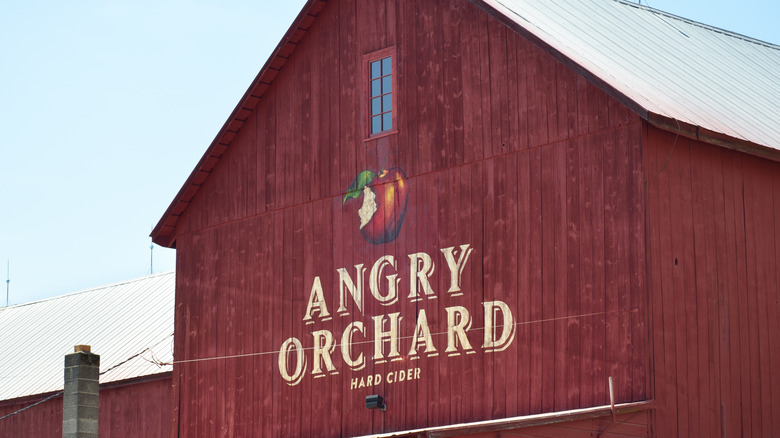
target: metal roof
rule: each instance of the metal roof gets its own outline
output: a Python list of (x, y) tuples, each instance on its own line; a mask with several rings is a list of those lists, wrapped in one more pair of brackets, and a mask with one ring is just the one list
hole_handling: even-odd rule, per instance
[(540, 40), (633, 102), (643, 111), (765, 147), (780, 150), (780, 46), (761, 41), (689, 20), (635, 3), (619, 0), (481, 0), (484, 4)]
[(61, 390), (63, 386), (64, 356), (73, 352), (73, 346), (81, 344), (90, 345), (93, 353), (101, 356), (101, 383), (123, 380), (172, 371), (171, 365), (157, 366), (154, 361), (171, 363), (173, 359), (174, 301), (174, 272), (168, 272), (125, 282), (82, 291), (31, 303), (0, 308), (0, 401)]
[[(623, 0), (471, 0), (501, 21), (541, 46), (654, 125), (682, 135), (780, 161), (780, 46), (757, 40)], [(325, 5), (327, 0), (309, 0), (234, 110), (151, 233), (154, 242), (165, 247), (175, 247), (175, 232), (178, 220), (229, 146)]]

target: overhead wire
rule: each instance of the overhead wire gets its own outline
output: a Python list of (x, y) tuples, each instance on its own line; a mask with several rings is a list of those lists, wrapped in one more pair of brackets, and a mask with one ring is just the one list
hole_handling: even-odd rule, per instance
[[(127, 363), (138, 357), (143, 357), (142, 355), (147, 352), (153, 352), (153, 349), (161, 343), (174, 335), (172, 333), (151, 346), (146, 348), (139, 352), (100, 372), (99, 371), (99, 376), (106, 374), (119, 368), (135, 368), (139, 366), (126, 366)], [(64, 390), (61, 390), (50, 395), (45, 398), (25, 407), (1, 417), (0, 416), (0, 421), (16, 415), (64, 394)], [(8, 378), (19, 377), (17, 376), (10, 376)]]
[[(281, 353), (281, 350), (266, 351), (200, 358), (176, 360), (169, 362), (160, 362), (155, 364), (163, 366), (219, 360), (223, 360), (277, 354)], [(607, 311), (540, 319), (529, 321), (522, 321), (512, 324), (516, 327), (526, 325), (560, 321), (572, 319), (600, 316), (614, 315), (624, 313), (633, 313), (638, 312), (637, 308), (620, 310), (608, 312)], [(370, 344), (374, 342), (373, 340), (365, 340), (350, 343), (350, 345), (361, 345)], [(432, 332), (430, 336), (437, 336), (446, 335), (449, 331)], [(405, 340), (414, 339), (415, 335), (398, 337), (399, 340)], [(470, 328), (469, 331), (483, 331), (486, 327)], [(495, 324), (493, 328), (503, 328), (504, 324)], [(302, 347), (304, 351), (312, 350), (316, 347)], [(332, 347), (336, 348), (340, 347), (341, 343), (334, 343)]]
[[(129, 362), (136, 358), (140, 358), (147, 362), (151, 363), (160, 367), (208, 361), (231, 359), (279, 354), (282, 350), (276, 350), (248, 353), (201, 358), (186, 359), (167, 362), (162, 361), (155, 355), (153, 348), (174, 335), (170, 334), (156, 343), (99, 373), (100, 376), (119, 368), (131, 368), (140, 366), (126, 366)], [(515, 328), (520, 326), (592, 317), (600, 316), (615, 315), (623, 313), (634, 313), (640, 311), (634, 308), (608, 312), (606, 311), (539, 319), (530, 321), (520, 321), (513, 324)], [(25, 411), (63, 394), (62, 390), (43, 399), (0, 418), (0, 421)], [(373, 343), (373, 340), (365, 340), (351, 343), (351, 345), (361, 345)], [(439, 331), (431, 334), (431, 336), (447, 335), (448, 331)], [(416, 336), (400, 336), (398, 340), (408, 340)], [(472, 328), (468, 331), (483, 331), (486, 327)], [(303, 351), (312, 350), (316, 347), (304, 347)], [(493, 328), (503, 328), (504, 324), (497, 324)], [(150, 353), (151, 358), (144, 357), (145, 353)], [(342, 346), (338, 343), (333, 348)]]

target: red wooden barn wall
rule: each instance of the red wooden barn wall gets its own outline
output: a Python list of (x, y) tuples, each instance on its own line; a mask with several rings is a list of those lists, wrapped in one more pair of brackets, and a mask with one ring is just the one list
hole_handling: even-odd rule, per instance
[(654, 424), (656, 436), (703, 437), (780, 436), (780, 335), (780, 311), (778, 282), (780, 237), (780, 164), (690, 140), (650, 128), (647, 137), (644, 159), (647, 184), (649, 287), (651, 298), (654, 382), (657, 412)]
[[(99, 409), (99, 434), (101, 438), (135, 438), (140, 437), (161, 438), (170, 436), (171, 398), (171, 383), (170, 374), (158, 379), (114, 386), (101, 386)], [(62, 397), (60, 396), (0, 421), (0, 437), (51, 438), (62, 438)], [(14, 402), (0, 402), (0, 417), (15, 412), (32, 404), (45, 397)]]
[[(174, 375), (174, 436), (347, 436), (608, 404), (607, 378), (615, 377), (617, 402), (640, 401), (648, 397), (643, 194), (641, 167), (642, 122), (637, 116), (468, 1), (333, 0), (328, 2), (177, 224), (177, 258), (176, 360)], [(477, 353), (450, 359), (444, 352), (447, 336), (434, 335), (439, 356), (401, 363), (374, 365), (370, 347), (356, 346), (368, 356), (366, 370), (352, 373), (334, 352), (338, 375), (315, 379), (308, 372), (298, 386), (288, 386), (280, 376), (275, 351), (292, 335), (310, 348), (313, 330), (329, 329), (337, 339), (352, 318), (366, 322), (366, 338), (373, 333), (370, 316), (401, 312), (402, 352), (406, 353), (419, 309), (425, 309), (433, 333), (446, 329), (445, 306), (460, 305), (472, 311), (475, 329), (484, 325), (481, 302), (496, 299), (507, 302), (518, 324), (516, 338), (506, 351), (486, 354), (479, 349), (481, 332), (471, 333)], [(396, 241), (375, 247), (365, 242), (358, 233), (357, 202), (341, 205), (345, 191), (360, 170), (399, 167), (408, 175), (409, 203), (402, 230)], [(382, 255), (394, 255), (399, 262), (402, 296), (393, 307), (382, 307), (367, 292), (364, 317), (351, 306), (350, 316), (308, 326), (302, 322), (314, 276), (321, 276), (328, 309), (335, 315), (339, 291), (336, 270), (362, 263), (368, 267)], [(365, 142), (360, 87), (363, 54), (395, 45), (398, 59), (398, 134)], [(413, 303), (406, 299), (409, 271), (407, 255), (421, 250), (433, 256), (437, 265), (432, 284), (439, 299)], [(449, 278), (439, 249), (463, 244), (476, 249), (463, 275), (464, 296), (456, 299), (446, 295)], [(351, 378), (413, 367), (421, 368), (421, 379), (350, 390)], [(385, 414), (365, 409), (364, 397), (381, 393), (389, 403)]]
[[(644, 411), (627, 414), (617, 415), (614, 421), (611, 416), (580, 420), (557, 422), (538, 426), (488, 431), (473, 433), (463, 433), (455, 431), (433, 435), (439, 437), (480, 438), (499, 438), (504, 436), (526, 438), (589, 438), (593, 437), (616, 438), (643, 438), (648, 436), (649, 424), (649, 413)], [(416, 438), (420, 435), (415, 433), (406, 436)]]

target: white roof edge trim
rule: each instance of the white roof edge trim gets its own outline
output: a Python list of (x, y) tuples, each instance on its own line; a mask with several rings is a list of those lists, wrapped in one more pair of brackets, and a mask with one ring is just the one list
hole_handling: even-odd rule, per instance
[[(571, 417), (579, 415), (596, 414), (602, 412), (607, 416), (613, 407), (608, 405), (594, 407), (577, 409), (565, 411), (559, 411), (530, 415), (458, 424), (402, 431), (391, 432), (387, 433), (361, 436), (355, 438), (390, 438), (398, 436), (429, 432), (430, 433), (452, 431), (488, 426), (510, 425), (517, 422)], [(652, 400), (646, 400), (644, 401), (634, 402), (614, 405), (614, 411), (625, 411), (634, 409), (639, 410), (646, 410), (651, 408)]]
[(16, 304), (3, 307), (0, 307), (0, 312), (9, 309), (18, 308), (42, 303), (46, 302), (59, 300), (77, 295), (116, 287), (140, 281), (139, 280), (174, 274), (174, 269), (169, 271), (161, 272), (160, 273), (143, 276), (132, 279), (85, 289), (56, 296), (23, 303)]

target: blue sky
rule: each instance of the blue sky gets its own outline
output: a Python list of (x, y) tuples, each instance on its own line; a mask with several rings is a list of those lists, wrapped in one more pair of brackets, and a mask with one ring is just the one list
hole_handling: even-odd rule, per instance
[[(5, 304), (6, 263), (10, 261), (10, 304), (16, 304), (143, 276), (150, 273), (150, 243), (149, 234), (300, 9), (305, 0), (211, 2), (195, 0), (78, 1), (74, 2), (27, 0), (0, 4), (0, 252), (1, 306)], [(643, 0), (642, 4), (773, 43), (780, 43), (779, 7), (767, 0), (722, 1)], [(174, 269), (175, 251), (154, 247), (154, 272)]]

